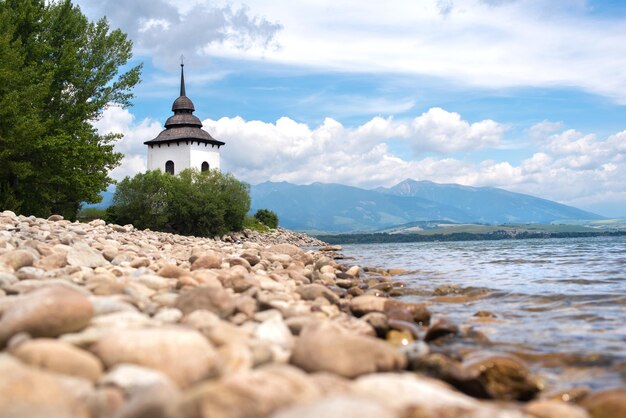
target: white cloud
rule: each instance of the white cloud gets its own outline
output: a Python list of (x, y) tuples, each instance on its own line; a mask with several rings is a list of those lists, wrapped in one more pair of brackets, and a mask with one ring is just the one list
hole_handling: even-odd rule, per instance
[[(454, 151), (470, 152), (479, 148), (496, 146), (505, 129), (495, 121), (467, 122), (460, 115), (437, 108), (433, 108), (411, 120), (376, 117), (358, 126), (348, 127), (328, 117), (316, 128), (283, 116), (274, 123), (259, 121), (247, 121), (240, 117), (204, 120), (204, 126), (215, 138), (227, 142), (222, 151), (222, 168), (243, 180), (254, 184), (269, 180), (306, 184), (317, 181), (339, 183), (364, 187), (390, 186), (406, 178), (467, 185), (500, 187), (590, 209), (626, 207), (626, 130), (603, 139), (572, 130), (549, 134), (532, 142), (536, 148), (530, 156), (516, 164), (506, 160), (486, 160), (474, 162), (469, 159), (454, 157)], [(162, 128), (160, 123), (147, 119), (138, 122), (128, 110), (113, 106), (109, 108), (95, 124), (100, 133), (117, 132), (126, 135), (116, 146), (117, 150), (126, 153), (122, 165), (112, 172), (114, 178), (119, 179), (145, 170), (146, 149), (143, 142), (156, 136)], [(396, 144), (408, 143), (428, 151), (432, 155), (416, 154), (412, 157), (392, 151)]]
[(244, 5), (237, 6), (224, 2), (206, 1), (186, 2), (162, 0), (132, 0), (121, 5), (118, 0), (104, 0), (97, 2), (79, 0), (77, 2), (93, 20), (105, 15), (114, 27), (119, 27), (134, 41), (136, 54), (150, 56), (157, 65), (169, 67), (179, 60), (180, 55), (184, 54), (191, 63), (206, 63), (208, 58), (203, 50), (212, 45), (220, 45), (230, 50), (254, 51), (258, 53), (268, 48), (274, 47), (274, 37), (281, 25), (254, 14)]
[(120, 180), (127, 176), (132, 176), (138, 173), (146, 170), (146, 147), (142, 142), (155, 138), (163, 128), (161, 123), (148, 119), (144, 119), (140, 122), (136, 124), (134, 115), (127, 109), (112, 105), (107, 108), (103, 113), (101, 118), (93, 123), (94, 126), (100, 134), (116, 133), (120, 133), (124, 135), (122, 139), (117, 142), (115, 146), (115, 151), (123, 153), (124, 157), (120, 166), (115, 169), (111, 172), (111, 176), (116, 180)]
[(481, 148), (498, 145), (505, 130), (503, 126), (492, 120), (485, 120), (471, 124), (461, 118), (457, 112), (448, 112), (440, 108), (432, 108), (412, 121), (407, 136), (413, 139), (414, 145), (417, 150), (434, 150), (444, 152), (454, 152)]
[(518, 86), (574, 87), (626, 102), (626, 56), (626, 20), (619, 16), (602, 17), (589, 14), (589, 5), (583, 0), (573, 0), (553, 2), (529, 0), (393, 0), (382, 2), (358, 2), (347, 0), (320, 0), (287, 4), (270, 0), (247, 0), (236, 2), (208, 0), (183, 1), (169, 0), (133, 0), (120, 7), (118, 0), (76, 0), (94, 20), (105, 14), (115, 27), (121, 27), (135, 42), (135, 53), (149, 57), (160, 67), (171, 68), (183, 52), (196, 67), (206, 67), (212, 57), (230, 57), (335, 71), (429, 75), (466, 84), (490, 88)]
[(457, 183), (476, 186), (493, 186), (590, 208), (617, 200), (626, 206), (626, 130), (603, 140), (571, 130), (547, 136), (541, 141), (534, 142), (537, 149), (534, 153), (517, 164), (504, 160), (485, 160), (478, 162), (458, 158), (417, 155), (412, 159), (391, 151), (394, 141), (408, 141), (423, 146), (427, 144), (431, 152), (472, 149), (495, 146), (504, 129), (495, 121), (482, 121), (471, 124), (456, 114), (440, 109), (432, 109), (410, 121), (397, 121), (392, 118), (376, 117), (358, 127), (347, 127), (328, 117), (320, 126), (312, 127), (284, 117), (273, 123), (245, 120), (239, 117), (204, 121), (205, 127), (217, 138), (227, 141), (222, 153), (224, 169), (253, 184), (268, 180), (307, 184), (315, 181), (340, 183), (364, 187), (374, 187), (394, 184), (408, 177), (446, 183)]
[(564, 126), (561, 122), (556, 122), (545, 120), (541, 122), (534, 125), (527, 129), (527, 132), (532, 139), (543, 139), (548, 135), (560, 130), (562, 130)]
[[(355, 128), (347, 128), (335, 120), (327, 117), (319, 127), (313, 128), (283, 116), (275, 124), (258, 121), (245, 121), (240, 117), (215, 120), (208, 119), (203, 122), (207, 130), (228, 144), (224, 151), (224, 158), (227, 166), (236, 171), (240, 167), (245, 167), (243, 174), (251, 175), (246, 180), (255, 182), (254, 178), (267, 178), (290, 171), (299, 166), (310, 166), (310, 176), (324, 175), (324, 167), (329, 167), (328, 173), (337, 173), (337, 167), (332, 161), (344, 161), (349, 166), (354, 164), (353, 159), (358, 156), (363, 161), (377, 161), (388, 153), (385, 142), (394, 140), (409, 141), (417, 151), (448, 152), (477, 149), (497, 145), (504, 129), (499, 123), (489, 120), (472, 123), (462, 120), (459, 114), (448, 112), (440, 108), (434, 108), (410, 121), (397, 121), (392, 118), (375, 117), (369, 121)], [(323, 181), (322, 177), (315, 180)]]

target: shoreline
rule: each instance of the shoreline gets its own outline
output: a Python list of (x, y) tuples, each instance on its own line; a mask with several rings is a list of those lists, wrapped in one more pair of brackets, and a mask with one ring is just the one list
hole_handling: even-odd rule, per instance
[(365, 244), (398, 243), (441, 242), (489, 241), (523, 240), (534, 239), (552, 239), (614, 237), (621, 236), (626, 236), (626, 230), (618, 230), (616, 231), (580, 232), (559, 232), (519, 233), (514, 235), (501, 233), (488, 233), (484, 234), (474, 233), (428, 234), (377, 233), (367, 234), (341, 234), (331, 235), (319, 234), (314, 236), (334, 245), (339, 244)]
[(607, 417), (626, 412), (626, 389), (606, 390), (594, 393), (579, 389), (551, 394), (519, 359), (484, 352), (472, 357), (446, 352), (446, 338), (481, 338), (467, 329), (430, 314), (427, 304), (404, 302), (384, 296), (403, 284), (393, 279), (401, 270), (350, 265), (334, 259), (336, 247), (327, 246), (319, 250), (304, 250), (299, 247), (326, 244), (302, 234), (280, 229), (265, 235), (251, 231), (226, 235), (219, 240), (136, 230), (132, 226), (108, 225), (99, 219), (82, 225), (53, 216), (46, 220), (0, 212), (0, 412), (14, 416), (48, 417), (53, 407), (60, 417), (262, 417), (285, 418), (308, 417), (549, 417)]

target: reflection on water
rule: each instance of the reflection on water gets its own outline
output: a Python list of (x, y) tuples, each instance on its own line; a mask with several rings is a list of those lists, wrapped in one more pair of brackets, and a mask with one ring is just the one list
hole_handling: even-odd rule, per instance
[[(623, 386), (625, 381), (626, 356), (626, 237), (600, 238), (453, 242), (345, 245), (343, 254), (355, 258), (358, 265), (403, 268), (414, 272), (397, 278), (404, 281), (412, 293), (401, 298), (413, 301), (436, 301), (430, 308), (434, 314), (444, 315), (460, 324), (470, 324), (488, 336), (495, 345), (489, 348), (513, 353), (524, 358), (554, 386), (586, 385), (595, 388)], [(495, 320), (473, 317), (480, 310), (492, 311), (497, 316)], [(450, 289), (449, 294), (433, 293), (437, 288)]]

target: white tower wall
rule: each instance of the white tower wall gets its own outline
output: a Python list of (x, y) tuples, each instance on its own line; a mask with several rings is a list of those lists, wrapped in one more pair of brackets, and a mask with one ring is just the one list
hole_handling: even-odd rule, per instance
[(177, 174), (187, 168), (195, 168), (200, 171), (203, 162), (207, 162), (210, 169), (220, 169), (220, 159), (219, 148), (210, 144), (196, 143), (190, 144), (183, 143), (173, 143), (148, 146), (148, 170), (154, 170), (158, 169), (165, 172), (165, 166), (167, 161), (173, 161), (174, 165), (174, 174)]
[(165, 173), (165, 163), (170, 160), (174, 162), (174, 174), (178, 174), (183, 170), (190, 167), (190, 159), (189, 146), (183, 143), (179, 145), (175, 143), (170, 143), (168, 144), (153, 145), (148, 147), (148, 170), (154, 170), (159, 169)]
[(196, 168), (201, 171), (202, 162), (207, 162), (210, 169), (215, 169), (220, 170), (220, 157), (219, 148), (210, 144), (201, 144), (195, 143), (192, 145), (190, 145), (190, 167)]

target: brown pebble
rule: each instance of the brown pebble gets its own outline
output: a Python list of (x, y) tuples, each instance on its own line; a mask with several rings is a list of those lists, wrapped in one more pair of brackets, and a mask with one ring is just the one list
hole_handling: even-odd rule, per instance
[(178, 266), (171, 264), (167, 264), (161, 268), (157, 273), (159, 276), (169, 278), (178, 278), (185, 275), (187, 275), (190, 273), (188, 271)]

